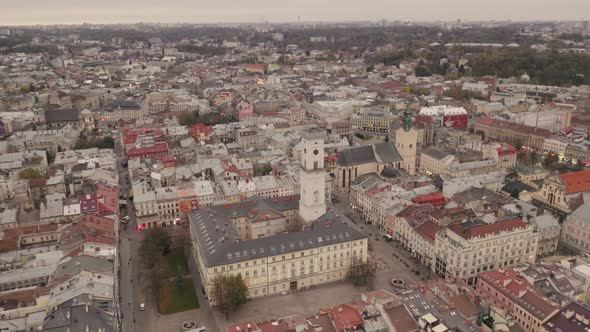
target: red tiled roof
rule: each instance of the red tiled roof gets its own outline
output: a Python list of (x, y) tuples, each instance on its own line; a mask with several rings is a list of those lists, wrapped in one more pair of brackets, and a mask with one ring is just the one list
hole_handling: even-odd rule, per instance
[(126, 129), (125, 131), (124, 142), (126, 144), (131, 144), (136, 142), (138, 136), (146, 134), (152, 134), (156, 136), (163, 136), (163, 133), (161, 129), (157, 128), (138, 128), (136, 129)]
[(267, 69), (269, 65), (265, 64), (244, 64), (243, 67), (244, 69), (249, 70), (255, 70), (259, 71), (261, 70), (263, 71)]
[(583, 171), (569, 173), (561, 174), (562, 179), (566, 185), (566, 194), (576, 193), (590, 191), (590, 170)]
[(423, 223), (417, 227), (415, 229), (416, 232), (423, 237), (432, 242), (435, 240), (435, 237), (438, 232), (443, 228), (431, 220), (428, 220)]
[(128, 156), (130, 157), (145, 156), (161, 154), (165, 154), (168, 153), (168, 147), (166, 143), (158, 143), (154, 145), (146, 147), (138, 148), (133, 148), (128, 151)]
[(514, 219), (499, 221), (495, 223), (478, 225), (471, 227), (465, 227), (465, 224), (454, 224), (449, 226), (449, 229), (464, 238), (469, 239), (477, 237), (485, 237), (489, 235), (496, 234), (505, 231), (511, 231), (520, 228), (524, 228), (528, 225), (519, 218)]
[(96, 194), (91, 194), (89, 195), (83, 195), (80, 199), (80, 204), (81, 212), (83, 213), (92, 211), (96, 211), (98, 209), (97, 196)]
[[(512, 269), (501, 269), (483, 272), (479, 275), (481, 282), (485, 282), (498, 292), (506, 296), (512, 301), (519, 304), (525, 310), (538, 318), (544, 318), (554, 311), (556, 308), (552, 306), (530, 282), (518, 272)], [(496, 292), (489, 292), (490, 296), (497, 297)]]
[(97, 190), (97, 195), (99, 206), (98, 208), (101, 215), (112, 215), (117, 213), (119, 209), (119, 194), (117, 189), (113, 187), (100, 183), (99, 182)]
[(501, 146), (497, 148), (498, 154), (500, 156), (502, 156), (506, 154), (516, 154), (517, 152), (516, 148), (509, 144), (506, 143)]
[(354, 330), (358, 327), (363, 325), (363, 318), (359, 312), (351, 305), (344, 304), (328, 309), (324, 309), (320, 310), (329, 314), (337, 331), (342, 332), (349, 330)]
[(445, 196), (442, 193), (438, 192), (434, 192), (436, 193), (432, 193), (419, 196), (412, 198), (412, 202), (419, 204), (432, 203), (433, 201), (444, 200), (445, 200)]
[(116, 244), (116, 240), (113, 238), (109, 238), (105, 237), (88, 235), (86, 238), (86, 242), (96, 243), (110, 245), (114, 246)]
[(254, 331), (259, 330), (258, 326), (255, 322), (251, 321), (252, 322), (246, 322), (228, 326), (225, 330), (227, 332), (239, 332), (246, 331), (244, 332), (250, 331)]
[(190, 128), (190, 132), (192, 136), (194, 136), (198, 134), (203, 133), (207, 136), (211, 134), (214, 130), (215, 129), (211, 126), (208, 126), (202, 123), (198, 123), (196, 124)]
[(289, 328), (287, 324), (283, 321), (274, 321), (270, 322), (260, 323), (259, 326), (262, 332), (284, 332), (289, 331)]
[(385, 310), (385, 312), (389, 318), (390, 321), (397, 331), (410, 331), (419, 330), (419, 326), (408, 311), (404, 305), (400, 304), (400, 305), (393, 306)]

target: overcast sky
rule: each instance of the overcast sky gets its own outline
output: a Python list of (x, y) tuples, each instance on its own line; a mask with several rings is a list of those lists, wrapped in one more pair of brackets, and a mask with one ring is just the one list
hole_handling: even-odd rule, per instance
[(575, 20), (590, 19), (590, 0), (386, 0), (218, 0), (16, 0), (0, 0), (0, 25), (37, 24), (121, 23), (148, 22), (176, 22), (205, 23), (228, 22), (259, 22), (268, 21), (275, 22), (296, 21), (299, 15), (302, 21), (373, 20), (384, 18), (390, 20), (455, 20), (459, 18), (463, 20)]

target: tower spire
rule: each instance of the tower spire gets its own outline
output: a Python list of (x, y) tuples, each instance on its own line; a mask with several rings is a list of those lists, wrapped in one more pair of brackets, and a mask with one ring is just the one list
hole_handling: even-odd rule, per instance
[(403, 113), (404, 118), (403, 121), (403, 127), (405, 131), (409, 131), (412, 127), (412, 116), (413, 114), (411, 110), (405, 110)]

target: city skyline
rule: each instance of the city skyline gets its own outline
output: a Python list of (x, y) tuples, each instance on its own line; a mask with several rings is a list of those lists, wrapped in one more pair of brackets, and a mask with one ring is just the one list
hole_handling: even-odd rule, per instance
[(328, 0), (303, 0), (293, 3), (279, 5), (269, 0), (257, 0), (245, 5), (236, 6), (234, 2), (229, 0), (211, 1), (199, 1), (189, 4), (182, 0), (171, 0), (164, 3), (152, 0), (148, 1), (133, 0), (122, 3), (110, 0), (93, 3), (80, 4), (72, 0), (39, 1), (27, 2), (18, 2), (1, 0), (3, 10), (0, 14), (0, 21), (3, 25), (64, 24), (75, 24), (88, 23), (103, 24), (148, 22), (159, 23), (221, 23), (252, 22), (296, 22), (299, 18), (303, 21), (357, 21), (370, 20), (453, 21), (458, 19), (470, 21), (505, 21), (583, 20), (588, 19), (582, 13), (590, 12), (590, 2), (583, 0), (569, 0), (562, 2), (546, 2), (541, 6), (535, 0), (523, 0), (516, 3), (505, 0), (483, 3), (476, 6), (465, 0), (452, 0), (446, 3), (444, 8), (440, 8), (435, 0), (429, 0), (418, 3), (408, 3), (397, 0), (389, 1), (377, 0), (361, 3), (346, 0), (338, 3), (338, 11), (334, 10), (335, 2)]

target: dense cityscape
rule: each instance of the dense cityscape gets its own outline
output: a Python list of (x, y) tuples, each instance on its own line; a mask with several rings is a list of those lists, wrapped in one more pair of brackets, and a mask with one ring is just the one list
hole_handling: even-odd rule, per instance
[(99, 332), (123, 331), (258, 332), (398, 332), (425, 331), (590, 332), (590, 26), (588, 21), (530, 22), (494, 21), (413, 22), (385, 21), (224, 24), (107, 24), (0, 26), (0, 331)]

